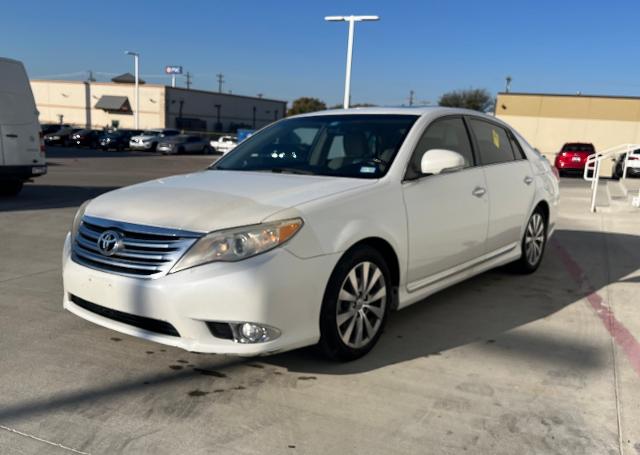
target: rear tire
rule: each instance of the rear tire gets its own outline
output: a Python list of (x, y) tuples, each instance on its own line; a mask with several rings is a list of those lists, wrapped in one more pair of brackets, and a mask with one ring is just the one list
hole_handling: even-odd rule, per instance
[(14, 197), (18, 195), (21, 191), (23, 187), (24, 182), (20, 181), (9, 181), (7, 182), (0, 182), (0, 197)]
[(539, 267), (543, 257), (547, 241), (547, 231), (548, 221), (542, 209), (537, 207), (527, 222), (521, 243), (522, 254), (518, 260), (510, 264), (510, 267), (514, 272), (522, 274), (530, 274), (536, 271)]
[(318, 347), (325, 356), (333, 360), (346, 361), (354, 360), (368, 353), (377, 342), (383, 331), (392, 299), (392, 284), (390, 271), (381, 254), (371, 247), (361, 246), (350, 251), (338, 262), (330, 278), (325, 291), (320, 316), (320, 328), (321, 336)]

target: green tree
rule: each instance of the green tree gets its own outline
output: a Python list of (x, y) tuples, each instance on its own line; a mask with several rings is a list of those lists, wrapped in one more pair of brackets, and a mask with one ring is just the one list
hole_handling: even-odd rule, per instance
[(445, 107), (454, 107), (465, 108), (484, 112), (488, 112), (494, 107), (494, 99), (486, 89), (467, 89), (465, 90), (456, 90), (445, 93), (441, 96), (438, 102), (439, 105)]
[(302, 97), (293, 101), (292, 106), (288, 111), (288, 116), (323, 110), (327, 108), (325, 103), (317, 98), (306, 97)]

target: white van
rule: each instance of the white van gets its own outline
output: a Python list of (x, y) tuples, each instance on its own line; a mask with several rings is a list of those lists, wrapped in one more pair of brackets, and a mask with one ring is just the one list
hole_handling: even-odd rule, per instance
[(37, 110), (27, 75), (22, 63), (18, 61), (0, 57), (0, 196), (8, 196), (17, 195), (22, 188), (24, 182), (34, 177), (46, 174), (47, 170), (44, 147), (41, 136)]

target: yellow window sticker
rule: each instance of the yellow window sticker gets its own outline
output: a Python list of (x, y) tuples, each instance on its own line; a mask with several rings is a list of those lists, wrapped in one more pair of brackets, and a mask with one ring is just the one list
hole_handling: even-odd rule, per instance
[(493, 142), (494, 146), (499, 149), (500, 147), (500, 138), (498, 134), (495, 130), (492, 130), (492, 134)]

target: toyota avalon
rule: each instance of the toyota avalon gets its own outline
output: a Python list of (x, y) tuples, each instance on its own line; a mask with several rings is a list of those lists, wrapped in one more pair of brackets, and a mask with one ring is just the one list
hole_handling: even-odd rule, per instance
[(522, 273), (532, 273), (539, 267), (556, 219), (558, 184), (551, 167), (516, 131), (495, 118), (472, 111), (444, 108), (398, 109), (369, 108), (319, 112), (280, 120), (250, 137), (206, 170), (147, 182), (109, 192), (81, 205), (65, 242), (63, 255), (64, 307), (80, 317), (116, 331), (192, 351), (250, 356), (315, 345), (331, 358), (348, 361), (364, 355), (376, 344), (391, 313), (474, 275), (505, 264)]

